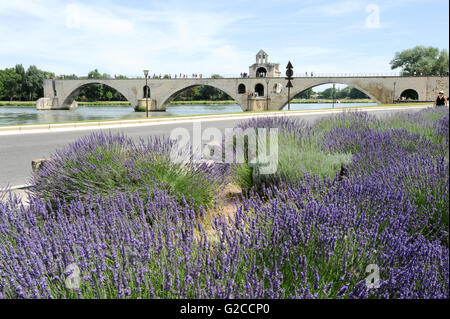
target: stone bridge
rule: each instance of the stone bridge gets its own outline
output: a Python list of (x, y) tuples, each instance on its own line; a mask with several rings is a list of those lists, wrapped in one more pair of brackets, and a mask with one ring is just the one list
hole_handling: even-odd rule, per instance
[[(287, 80), (278, 76), (272, 77), (220, 78), (189, 78), (167, 79), (149, 79), (147, 83), (149, 90), (148, 105), (150, 111), (165, 111), (169, 104), (178, 94), (187, 89), (195, 86), (204, 85), (216, 88), (228, 94), (245, 111), (281, 110), (288, 102), (288, 92), (286, 86)], [(293, 87), (290, 93), (290, 99), (308, 89), (319, 85), (333, 83), (349, 85), (363, 92), (378, 103), (386, 104), (398, 99), (404, 90), (415, 90), (420, 101), (433, 101), (436, 97), (439, 90), (443, 90), (448, 97), (449, 91), (449, 77), (429, 76), (406, 77), (394, 76), (356, 76), (354, 77), (297, 77), (292, 80)], [(44, 84), (44, 98), (39, 99), (37, 103), (37, 109), (72, 109), (78, 107), (75, 100), (81, 89), (89, 85), (100, 83), (115, 89), (123, 95), (130, 103), (132, 107), (145, 107), (145, 79), (101, 79), (61, 80), (45, 79)], [(253, 92), (258, 92), (258, 96), (254, 96)]]

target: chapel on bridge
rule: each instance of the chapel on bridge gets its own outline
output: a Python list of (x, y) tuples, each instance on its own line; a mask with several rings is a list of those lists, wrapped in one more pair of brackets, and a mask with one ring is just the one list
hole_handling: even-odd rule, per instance
[(281, 72), (279, 71), (280, 63), (269, 63), (268, 55), (265, 51), (261, 49), (256, 55), (256, 63), (255, 63), (249, 67), (249, 77), (253, 78), (254, 77), (281, 77)]

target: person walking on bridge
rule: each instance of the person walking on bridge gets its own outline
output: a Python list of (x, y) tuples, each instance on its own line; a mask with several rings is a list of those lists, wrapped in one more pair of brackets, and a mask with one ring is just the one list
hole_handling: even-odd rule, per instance
[(440, 89), (439, 94), (435, 101), (435, 105), (436, 107), (443, 106), (449, 106), (447, 97), (444, 95), (444, 91)]

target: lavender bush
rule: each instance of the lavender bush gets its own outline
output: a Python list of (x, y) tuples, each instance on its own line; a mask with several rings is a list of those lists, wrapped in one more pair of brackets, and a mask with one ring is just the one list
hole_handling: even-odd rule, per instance
[[(449, 212), (449, 173), (448, 150), (446, 155), (442, 147), (442, 141), (448, 140), (448, 127), (446, 133), (444, 121), (448, 124), (448, 116), (436, 122), (426, 123), (426, 115), (430, 116), (432, 111), (428, 111), (413, 115), (415, 119), (420, 118), (424, 126), (435, 127), (440, 124), (443, 128), (435, 130), (433, 138), (410, 132), (406, 129), (373, 130), (368, 128), (364, 130), (356, 130), (348, 128), (334, 128), (325, 135), (324, 148), (331, 150), (349, 151), (354, 155), (351, 167), (352, 175), (356, 178), (360, 176), (366, 176), (376, 179), (394, 189), (400, 189), (406, 192), (418, 209), (417, 214), (421, 216), (425, 222), (422, 228), (423, 233), (429, 236), (436, 236), (448, 244)], [(441, 114), (441, 110), (436, 111)]]
[(78, 194), (83, 196), (94, 195), (107, 195), (113, 192), (134, 192), (145, 194), (156, 189), (166, 190), (179, 201), (186, 200), (198, 209), (200, 205), (212, 205), (214, 196), (226, 179), (227, 169), (226, 165), (199, 163), (194, 163), (189, 148), (181, 149), (181, 157), (187, 160), (187, 164), (175, 163), (170, 159), (170, 153), (176, 142), (166, 139), (152, 137), (146, 142), (142, 140), (137, 143), (121, 134), (113, 135), (93, 134), (82, 138), (59, 151), (51, 157), (51, 161), (36, 173), (32, 178), (30, 191), (36, 196), (44, 199), (63, 198), (68, 201), (72, 200)]
[[(201, 221), (190, 207), (176, 202), (164, 193), (156, 193), (148, 202), (135, 195), (122, 193), (106, 198), (93, 197), (76, 199), (69, 203), (61, 202), (53, 209), (40, 200), (33, 199), (27, 209), (13, 200), (0, 206), (0, 296), (6, 298), (262, 298), (448, 298), (448, 249), (438, 241), (430, 241), (419, 233), (410, 234), (410, 225), (420, 224), (414, 207), (404, 192), (393, 190), (374, 179), (366, 178), (357, 182), (308, 179), (302, 185), (265, 189), (264, 194), (268, 201), (255, 194), (247, 199), (239, 206), (231, 220), (216, 218), (212, 222), (214, 237), (205, 231)], [(80, 289), (66, 289), (64, 269), (73, 262), (81, 269)], [(381, 286), (376, 289), (367, 289), (365, 269), (370, 263), (380, 266)], [(139, 212), (133, 218), (127, 213), (132, 208)]]
[[(426, 110), (417, 121), (434, 130), (436, 137), (425, 136), (404, 127), (387, 129), (382, 121), (363, 114), (345, 114), (326, 119), (307, 129), (300, 124), (279, 119), (278, 124), (290, 126), (302, 143), (310, 142), (324, 154), (352, 153), (348, 176), (340, 178), (334, 174), (321, 175), (304, 171), (301, 179), (294, 182), (288, 180), (250, 190), (234, 207), (234, 214), (228, 218), (218, 215), (211, 216), (202, 206), (195, 207), (185, 196), (175, 196), (177, 190), (152, 181), (141, 188), (135, 188), (130, 184), (114, 184), (107, 171), (120, 171), (121, 165), (127, 168), (124, 179), (140, 177), (127, 175), (151, 171), (145, 159), (165, 154), (166, 142), (134, 143), (122, 136), (92, 136), (58, 153), (54, 158), (54, 164), (41, 172), (29, 206), (25, 207), (17, 198), (6, 193), (0, 203), (0, 298), (449, 298), (448, 197), (448, 160), (441, 144), (448, 132), (448, 117), (433, 114), (434, 110)], [(111, 183), (109, 188), (93, 187), (84, 177), (92, 173), (89, 165), (100, 166), (105, 163), (111, 165), (95, 173)], [(226, 179), (226, 172), (220, 166), (209, 172), (207, 167), (188, 167), (189, 171), (198, 169), (214, 180)], [(376, 265), (380, 272), (379, 288), (367, 286), (368, 265)], [(67, 280), (72, 275), (66, 272), (68, 265), (76, 265), (80, 270), (79, 287), (67, 286)], [(84, 174), (77, 175), (74, 168), (83, 169)]]

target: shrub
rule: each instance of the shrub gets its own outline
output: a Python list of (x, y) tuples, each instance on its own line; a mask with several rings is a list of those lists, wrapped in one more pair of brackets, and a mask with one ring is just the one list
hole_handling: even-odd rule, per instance
[[(54, 208), (48, 206), (44, 201), (32, 198), (29, 207), (23, 207), (13, 199), (0, 206), (0, 298), (357, 298), (448, 298), (448, 249), (418, 234), (411, 234), (409, 230), (417, 221), (414, 207), (401, 190), (394, 191), (371, 177), (358, 181), (335, 183), (330, 180), (307, 179), (295, 186), (272, 187), (263, 190), (263, 197), (253, 194), (237, 207), (231, 223), (217, 216), (212, 223), (218, 241), (211, 239), (202, 227), (194, 210), (175, 201), (164, 192), (155, 191), (151, 197), (122, 193), (107, 197), (94, 196), (76, 197), (70, 203), (59, 199)], [(381, 282), (379, 289), (370, 289), (365, 285), (366, 267), (370, 264), (379, 265)], [(66, 288), (67, 266), (75, 263), (80, 271), (80, 289)], [(320, 197), (313, 197), (310, 189), (317, 189)], [(137, 212), (133, 219), (128, 213), (131, 208)]]
[(420, 229), (427, 237), (444, 239), (448, 243), (449, 216), (448, 212), (449, 206), (448, 190), (449, 186), (449, 165), (442, 154), (442, 150), (439, 144), (434, 143), (425, 137), (418, 134), (412, 134), (404, 129), (391, 129), (384, 131), (363, 130), (359, 131), (351, 129), (334, 129), (326, 134), (325, 147), (330, 150), (352, 152), (354, 155), (350, 171), (354, 177), (362, 176), (376, 179), (395, 190), (403, 190), (417, 207), (417, 215), (422, 221), (413, 231)]
[[(412, 298), (449, 298), (448, 202), (449, 192), (449, 164), (438, 142), (403, 128), (387, 129), (363, 115), (350, 115), (350, 119), (342, 118), (321, 134), (317, 126), (309, 127), (289, 119), (263, 119), (261, 125), (281, 127), (280, 139), (286, 148), (280, 171), (288, 182), (279, 181), (274, 185), (261, 185), (257, 193), (253, 187), (236, 207), (228, 220), (221, 216), (205, 216), (205, 210), (183, 199), (197, 189), (226, 180), (227, 166), (199, 164), (173, 165), (166, 159), (171, 143), (160, 138), (137, 144), (123, 136), (92, 135), (57, 153), (49, 166), (38, 172), (34, 194), (43, 198), (31, 197), (29, 206), (25, 208), (15, 196), (0, 196), (0, 298)], [(308, 167), (300, 177), (295, 165), (309, 163), (317, 157), (329, 161), (323, 165), (311, 165), (311, 171), (322, 172), (347, 159), (352, 154), (349, 177), (340, 181), (331, 174), (308, 174)], [(255, 173), (251, 165), (232, 166), (233, 175), (249, 185), (255, 185)], [(67, 266), (72, 264), (80, 268), (81, 280), (79, 289), (66, 288)], [(380, 286), (373, 290), (366, 285), (368, 265), (379, 266)], [(448, 127), (448, 117), (438, 120), (429, 113), (426, 119), (442, 138)], [(204, 220), (211, 220), (211, 230), (205, 230)], [(244, 125), (257, 125), (258, 120)]]
[[(245, 157), (247, 163), (241, 164), (237, 164), (233, 171), (236, 172), (235, 178), (241, 186), (245, 188), (251, 185), (257, 188), (261, 188), (263, 184), (270, 185), (275, 185), (281, 182), (286, 183), (297, 183), (303, 179), (306, 175), (316, 175), (320, 177), (328, 176), (333, 178), (343, 164), (350, 164), (352, 155), (350, 153), (330, 152), (324, 152), (321, 147), (321, 137), (312, 130), (310, 126), (303, 121), (286, 117), (266, 117), (262, 118), (254, 119), (239, 124), (238, 128), (244, 130), (248, 128), (278, 128), (278, 160), (276, 173), (272, 174), (259, 174), (259, 167), (266, 164), (252, 163)], [(244, 149), (247, 153), (247, 143)], [(258, 143), (262, 142), (258, 136)]]
[(188, 148), (181, 150), (181, 156), (188, 160), (186, 164), (173, 162), (170, 158), (170, 151), (176, 146), (174, 142), (167, 139), (150, 138), (147, 143), (141, 140), (138, 144), (123, 135), (115, 135), (93, 134), (80, 139), (55, 153), (51, 158), (50, 163), (33, 175), (31, 191), (34, 195), (49, 201), (56, 197), (64, 198), (70, 202), (78, 193), (82, 196), (93, 195), (100, 195), (107, 196), (112, 193), (119, 192), (135, 192), (141, 194), (146, 194), (156, 189), (164, 190), (181, 202), (185, 200), (197, 209), (202, 205), (212, 205), (214, 197), (218, 190), (225, 181), (227, 174), (227, 167), (223, 165), (199, 163), (193, 161)]

